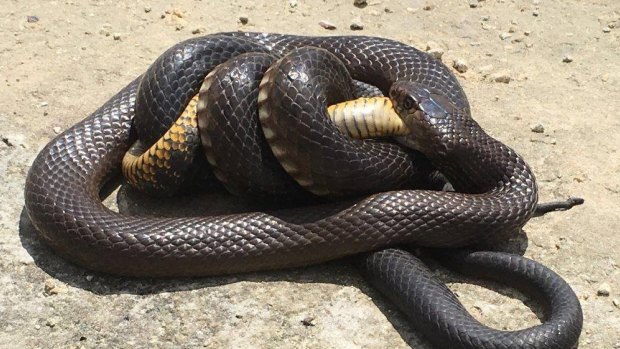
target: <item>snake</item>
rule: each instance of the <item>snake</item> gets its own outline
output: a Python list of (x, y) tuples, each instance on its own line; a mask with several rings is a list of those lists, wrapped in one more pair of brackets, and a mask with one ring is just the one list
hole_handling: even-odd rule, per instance
[[(445, 261), (500, 279), (540, 297), (550, 312), (544, 324), (517, 331), (490, 330), (469, 316), (446, 287), (433, 282), (431, 270), (419, 265), (417, 257), (394, 247), (460, 248), (521, 227), (534, 215), (538, 198), (535, 178), (529, 166), (514, 150), (488, 135), (471, 116), (470, 107), (459, 81), (442, 62), (406, 44), (383, 38), (360, 36), (315, 37), (279, 34), (230, 32), (189, 39), (169, 48), (141, 75), (127, 85), (92, 114), (54, 138), (36, 157), (25, 180), (25, 208), (38, 233), (56, 252), (75, 263), (92, 270), (119, 275), (145, 277), (209, 276), (307, 265), (362, 253), (362, 271), (413, 320), (413, 325), (436, 347), (465, 348), (569, 348), (577, 342), (582, 324), (582, 312), (575, 294), (561, 277), (540, 264), (522, 257), (492, 252), (464, 252), (460, 249), (447, 251)], [(374, 85), (393, 101), (394, 108), (411, 133), (398, 141), (424, 154), (449, 180), (456, 190), (452, 192), (418, 189), (388, 190), (368, 195), (331, 214), (310, 220), (298, 220), (272, 212), (250, 212), (217, 216), (169, 218), (128, 215), (112, 211), (102, 204), (100, 194), (103, 185), (119, 172), (120, 163), (138, 135), (146, 142), (155, 142), (175, 123), (175, 117), (199, 91), (202, 81), (214, 67), (244, 53), (260, 52), (279, 57), (279, 67), (295, 65), (284, 55), (308, 46), (323, 49), (339, 60), (353, 79)], [(303, 91), (304, 75), (268, 80), (271, 93), (285, 98), (279, 102), (263, 101), (262, 109), (297, 111), (295, 122), (303, 126), (314, 122), (301, 106), (316, 99)], [(321, 147), (321, 132), (311, 131), (296, 136), (303, 145), (282, 153), (299, 155), (305, 146)], [(313, 193), (329, 190), (330, 181), (316, 181), (312, 177), (301, 182)], [(355, 155), (346, 151), (353, 143), (330, 144), (339, 148), (354, 163)], [(302, 160), (287, 156), (291, 170), (305, 166)], [(364, 149), (383, 155), (381, 148), (354, 143)], [(310, 215), (321, 210), (319, 204), (301, 210)], [(304, 63), (311, 64), (313, 51), (308, 50)], [(329, 117), (321, 121), (326, 128)], [(291, 94), (289, 87), (301, 92)], [(364, 167), (376, 166), (364, 162)]]

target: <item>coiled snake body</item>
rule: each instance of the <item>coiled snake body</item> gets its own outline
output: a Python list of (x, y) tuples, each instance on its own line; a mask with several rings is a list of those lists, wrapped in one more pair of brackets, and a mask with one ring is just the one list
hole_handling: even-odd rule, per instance
[[(224, 33), (189, 40), (174, 46), (157, 59), (144, 76), (133, 81), (91, 115), (60, 135), (44, 148), (34, 162), (25, 184), (26, 208), (33, 223), (47, 242), (69, 259), (88, 268), (109, 273), (134, 276), (200, 276), (306, 265), (357, 253), (403, 244), (433, 247), (460, 247), (491, 235), (520, 228), (530, 219), (537, 202), (536, 184), (529, 167), (513, 150), (487, 135), (470, 116), (468, 102), (456, 79), (442, 63), (406, 45), (386, 39), (366, 37), (309, 37), (254, 33)], [(163, 218), (129, 216), (109, 211), (99, 200), (99, 190), (110, 175), (116, 172), (123, 156), (133, 140), (131, 130), (135, 110), (143, 111), (149, 117), (135, 120), (136, 130), (151, 130), (150, 134), (161, 136), (173, 122), (170, 111), (179, 111), (198, 90), (205, 75), (215, 66), (239, 54), (258, 51), (278, 56), (302, 46), (316, 46), (328, 51), (344, 62), (352, 78), (372, 84), (396, 100), (415, 100), (414, 110), (401, 110), (416, 133), (410, 144), (427, 155), (461, 193), (420, 190), (402, 190), (374, 194), (333, 215), (315, 221), (298, 224), (261, 212), (209, 217)], [(580, 314), (575, 314), (572, 290), (567, 288), (564, 293), (573, 309), (552, 328), (537, 334), (537, 345), (553, 336), (561, 346), (576, 341), (581, 327)], [(377, 274), (388, 284), (394, 269), (375, 262)], [(530, 347), (513, 338), (501, 337), (499, 347)], [(447, 323), (448, 331), (455, 329)]]

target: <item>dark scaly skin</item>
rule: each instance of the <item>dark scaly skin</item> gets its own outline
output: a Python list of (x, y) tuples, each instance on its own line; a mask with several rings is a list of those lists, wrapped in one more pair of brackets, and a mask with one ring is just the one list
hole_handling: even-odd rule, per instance
[[(406, 45), (383, 39), (359, 37), (310, 38), (274, 35), (228, 33), (229, 39), (213, 36), (189, 40), (169, 50), (173, 57), (203, 58), (202, 64), (214, 66), (224, 60), (223, 55), (232, 56), (256, 46), (277, 55), (296, 47), (310, 45), (323, 47), (343, 60), (354, 78), (371, 83), (386, 93), (395, 81), (413, 81), (438, 89), (468, 126), (474, 127), (476, 137), (472, 139), (461, 133), (441, 140), (449, 143), (444, 154), (448, 178), (463, 185), (474, 184), (473, 194), (407, 190), (375, 194), (336, 214), (311, 223), (294, 224), (261, 212), (226, 216), (170, 219), (128, 216), (111, 212), (100, 203), (98, 191), (110, 175), (116, 172), (124, 153), (131, 144), (130, 130), (136, 104), (136, 92), (140, 79), (135, 80), (94, 113), (57, 137), (41, 151), (28, 174), (25, 191), (26, 208), (33, 223), (47, 242), (67, 258), (90, 269), (122, 275), (141, 276), (185, 276), (208, 275), (304, 265), (403, 243), (427, 246), (462, 246), (500, 232), (519, 228), (530, 218), (537, 202), (536, 186), (530, 169), (514, 151), (489, 137), (470, 119), (467, 101), (455, 78), (441, 63)], [(155, 98), (150, 101), (150, 110), (181, 109), (191, 92), (181, 92), (173, 102)], [(520, 348), (522, 338), (507, 338), (494, 346), (504, 348)], [(174, 89), (165, 87), (163, 91), (172, 92), (193, 84), (184, 78), (172, 80)], [(155, 67), (175, 66), (165, 54), (148, 72), (149, 77)], [(142, 80), (143, 91), (155, 90), (153, 80)], [(540, 348), (546, 343), (540, 338), (533, 338)], [(193, 67), (193, 63), (179, 62), (179, 66)], [(492, 171), (476, 170), (484, 166), (492, 166)], [(556, 338), (563, 334), (547, 333), (547, 337)], [(211, 47), (196, 55), (199, 47)], [(454, 180), (460, 174), (471, 178)], [(451, 328), (455, 324), (439, 324)], [(458, 171), (465, 164), (465, 172)], [(467, 157), (458, 160), (455, 155)], [(172, 121), (159, 134), (163, 134)]]
[(205, 154), (216, 176), (230, 193), (240, 196), (255, 198), (267, 198), (271, 200), (285, 200), (292, 201), (304, 199), (310, 199), (311, 195), (301, 188), (284, 170), (271, 151), (258, 122), (258, 87), (263, 74), (276, 59), (272, 56), (262, 53), (250, 53), (240, 55), (216, 67), (207, 77), (200, 90), (200, 101), (197, 109), (199, 130)]
[[(451, 267), (467, 275), (496, 281), (520, 290), (546, 306), (546, 321), (539, 325), (517, 331), (503, 331), (490, 328), (480, 323), (471, 316), (453, 293), (442, 283), (437, 280), (432, 272), (416, 256), (401, 250), (388, 249), (368, 255), (361, 264), (362, 270), (368, 280), (399, 307), (411, 320), (412, 326), (424, 334), (426, 338), (438, 348), (469, 349), (500, 348), (521, 348), (526, 349), (545, 348), (570, 349), (577, 342), (582, 328), (583, 319), (579, 301), (569, 285), (559, 276), (539, 263), (520, 256), (505, 253), (484, 251), (478, 252), (450, 251), (450, 256), (445, 256)], [(433, 293), (433, 298), (424, 296)]]
[(431, 171), (431, 167), (423, 156), (416, 152), (408, 152), (399, 145), (379, 142), (368, 142), (351, 139), (343, 134), (331, 121), (327, 113), (327, 106), (353, 99), (354, 87), (346, 66), (333, 54), (323, 49), (308, 47), (303, 47), (292, 51), (272, 66), (265, 74), (261, 82), (259, 94), (259, 114), (264, 134), (273, 152), (289, 175), (306, 189), (319, 196), (345, 196), (357, 193), (365, 193), (399, 189), (412, 182), (421, 187)]

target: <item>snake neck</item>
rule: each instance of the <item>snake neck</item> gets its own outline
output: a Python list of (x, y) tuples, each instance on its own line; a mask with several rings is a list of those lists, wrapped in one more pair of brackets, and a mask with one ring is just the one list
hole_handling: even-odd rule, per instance
[(473, 194), (482, 194), (486, 193), (493, 196), (509, 196), (515, 198), (521, 198), (523, 204), (533, 208), (537, 201), (537, 188), (534, 174), (525, 160), (512, 149), (489, 135), (471, 118), (465, 125), (460, 125), (458, 132), (451, 136), (451, 140), (447, 145), (443, 145), (441, 150), (434, 153), (428, 153), (431, 160), (444, 174), (451, 182), (456, 191)]

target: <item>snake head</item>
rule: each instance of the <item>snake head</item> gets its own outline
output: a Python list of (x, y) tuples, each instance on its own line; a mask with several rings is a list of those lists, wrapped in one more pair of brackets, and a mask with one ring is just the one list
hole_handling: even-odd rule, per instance
[(449, 151), (450, 145), (454, 142), (458, 142), (460, 138), (458, 130), (458, 126), (466, 115), (445, 96), (419, 83), (408, 81), (395, 82), (391, 87), (389, 94), (396, 112), (410, 130), (412, 134), (398, 139), (401, 143), (429, 155), (435, 153), (444, 154)]

